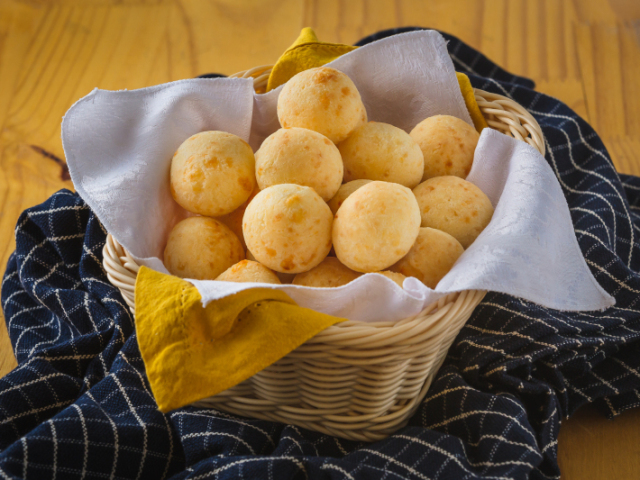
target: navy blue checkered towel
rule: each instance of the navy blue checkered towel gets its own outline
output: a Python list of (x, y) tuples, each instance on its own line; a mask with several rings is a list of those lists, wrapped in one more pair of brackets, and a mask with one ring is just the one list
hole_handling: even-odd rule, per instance
[[(597, 313), (565, 313), (547, 309), (507, 295), (489, 293), (458, 336), (425, 401), (406, 428), (375, 444), (351, 442), (290, 426), (189, 407), (165, 415), (157, 411), (137, 345), (133, 319), (118, 291), (108, 282), (100, 260), (106, 232), (80, 197), (64, 189), (22, 215), (16, 228), (17, 251), (10, 258), (2, 286), (2, 306), (19, 366), (0, 381), (0, 478), (97, 478), (336, 479), (558, 479), (557, 438), (561, 419), (591, 401), (611, 417), (640, 404), (640, 178), (618, 175), (601, 140), (589, 125), (561, 102), (534, 91), (532, 81), (511, 75), (457, 39), (447, 36), (449, 51), (457, 69), (468, 74), (474, 87), (509, 96), (528, 109), (542, 126), (547, 144), (546, 158), (557, 175), (569, 205), (579, 245), (595, 278), (617, 300), (616, 307)], [(395, 33), (389, 30), (363, 40), (361, 44)]]

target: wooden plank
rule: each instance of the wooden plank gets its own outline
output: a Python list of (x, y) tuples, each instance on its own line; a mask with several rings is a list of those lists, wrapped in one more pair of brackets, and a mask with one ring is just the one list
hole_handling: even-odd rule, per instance
[[(489, 58), (503, 67), (509, 69), (510, 67), (507, 62), (507, 53), (506, 46), (508, 42), (506, 20), (507, 22), (506, 10), (508, 0), (486, 0), (484, 6), (482, 20), (482, 33), (481, 42), (478, 49)], [(513, 73), (520, 74), (525, 74), (522, 70), (518, 71), (514, 70)]]
[[(3, 131), (5, 122), (23, 63), (25, 54), (35, 33), (40, 27), (43, 17), (42, 13), (22, 4), (8, 3), (0, 3), (0, 77), (2, 81), (0, 92), (0, 131)], [(15, 188), (12, 176), (6, 169), (2, 162), (7, 146), (0, 142), (0, 204), (0, 275), (4, 274), (5, 266), (10, 254), (15, 248), (15, 241), (12, 233), (16, 218), (25, 206)], [(3, 315), (0, 310), (0, 376), (4, 375), (17, 365), (8, 336)]]
[[(404, 0), (400, 2), (398, 18), (400, 26), (421, 26), (438, 29), (453, 35), (468, 44), (476, 48), (480, 47), (482, 40), (482, 18), (487, 7), (484, 2), (480, 2), (473, 0), (461, 0), (439, 1), (422, 2), (411, 0)], [(372, 32), (365, 28), (365, 33)]]
[[(557, 42), (555, 47), (549, 45), (549, 38), (547, 32), (554, 34), (562, 30), (552, 21), (547, 23), (547, 10), (545, 2), (535, 2), (527, 1), (524, 5), (523, 11), (524, 19), (521, 21), (525, 24), (526, 40), (526, 44), (523, 51), (519, 54), (527, 59), (527, 75), (536, 80), (547, 79), (549, 76), (549, 71), (547, 59), (552, 52), (556, 51), (557, 47)], [(562, 50), (562, 43), (558, 49)], [(552, 37), (551, 42), (556, 40)]]
[[(529, 41), (528, 30), (529, 25), (527, 21), (528, 14), (532, 10), (537, 14), (539, 11), (538, 4), (524, 0), (509, 0), (504, 3), (504, 15), (505, 29), (504, 46), (498, 48), (504, 49), (505, 53), (505, 61), (504, 65), (510, 70), (514, 72), (521, 72), (522, 75), (531, 76), (531, 70), (529, 66), (530, 61), (536, 60), (528, 55), (528, 48), (533, 42)], [(539, 46), (532, 46), (534, 50)], [(496, 24), (501, 20), (496, 19)], [(487, 8), (485, 12), (491, 12)], [(543, 49), (537, 48), (538, 52)]]
[(579, 115), (584, 118), (588, 118), (585, 97), (582, 82), (578, 79), (569, 79), (544, 80), (537, 80), (536, 85), (536, 90), (561, 100)]
[(638, 139), (640, 139), (640, 97), (637, 93), (638, 80), (640, 73), (640, 47), (633, 26), (622, 23), (611, 24), (601, 23), (577, 23), (574, 28), (578, 50), (579, 67), (581, 72), (589, 121), (602, 138), (618, 170), (623, 173), (640, 175), (640, 153)]
[(608, 4), (618, 20), (619, 21), (628, 22), (630, 23), (640, 19), (640, 3), (636, 0), (608, 0)]
[(619, 172), (632, 175), (640, 176), (640, 136), (634, 137), (627, 136), (614, 138), (604, 139), (605, 144), (616, 168)]
[(619, 42), (620, 46), (620, 68), (622, 75), (622, 100), (624, 104), (625, 112), (625, 124), (627, 135), (640, 136), (640, 96), (637, 91), (640, 85), (640, 37), (635, 29), (638, 27), (631, 25), (625, 25), (620, 28)]
[(638, 77), (640, 73), (640, 48), (633, 27), (619, 23), (615, 24), (593, 23), (595, 24), (576, 24), (575, 29), (579, 55), (579, 64), (584, 85), (590, 121), (602, 137), (608, 138), (640, 135), (640, 99), (637, 93)]
[(577, 412), (574, 417), (563, 422), (559, 432), (558, 447), (558, 458), (563, 480), (614, 480), (637, 480), (640, 475), (640, 409), (629, 410), (613, 420), (608, 420), (592, 407), (587, 406)]
[(595, 129), (597, 126), (597, 121), (598, 117), (597, 110), (597, 87), (595, 77), (595, 67), (593, 54), (594, 50), (591, 28), (588, 24), (580, 24), (574, 26), (581, 77), (585, 97), (587, 113), (587, 118)]
[(591, 22), (599, 22), (614, 23), (620, 21), (611, 5), (612, 2), (604, 0), (569, 0), (575, 11), (575, 18), (577, 21), (590, 23)]
[(193, 50), (194, 62), (197, 73), (215, 72), (230, 74), (254, 67), (260, 64), (275, 63), (284, 50), (296, 39), (302, 27), (303, 3), (299, 0), (265, 0), (258, 2), (251, 0), (204, 2), (196, 0), (183, 0), (178, 2), (183, 12), (183, 21), (188, 31)]
[[(311, 0), (306, 2), (305, 15), (306, 26), (314, 28), (319, 37), (325, 41), (337, 43), (352, 44), (356, 42), (361, 38), (376, 31), (395, 27), (400, 25), (399, 12), (400, 6), (391, 0), (381, 0), (374, 3), (361, 0), (347, 2), (340, 0)], [(369, 31), (368, 27), (375, 25), (375, 29)]]

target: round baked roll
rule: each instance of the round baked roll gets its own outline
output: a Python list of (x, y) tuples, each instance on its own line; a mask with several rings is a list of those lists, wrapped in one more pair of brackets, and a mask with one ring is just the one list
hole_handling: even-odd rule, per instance
[(363, 179), (359, 180), (354, 180), (347, 183), (341, 185), (336, 194), (331, 199), (328, 204), (333, 214), (335, 214), (346, 198), (359, 188), (366, 184), (371, 182), (372, 180)]
[(331, 247), (331, 236), (333, 217), (328, 206), (312, 188), (290, 184), (281, 184), (266, 188), (256, 195), (246, 209), (243, 220), (243, 232), (247, 247), (259, 262), (277, 272), (296, 273), (307, 271), (319, 264), (327, 255)]
[(421, 216), (421, 226), (434, 228), (452, 235), (466, 249), (490, 222), (494, 210), (488, 197), (474, 184), (455, 176), (445, 176), (432, 178), (417, 186), (413, 191), (419, 205)]
[(279, 96), (277, 106), (277, 114), (282, 128), (301, 127), (321, 133), (335, 143), (340, 142), (346, 138), (360, 125), (367, 121), (367, 114), (359, 93), (355, 85), (347, 75), (330, 67), (319, 67), (300, 72), (289, 80), (284, 86)]
[(384, 276), (392, 280), (393, 281), (402, 288), (403, 288), (403, 284), (406, 277), (406, 276), (400, 273), (391, 271), (383, 271), (381, 272), (376, 272), (376, 273)]
[(416, 241), (407, 255), (390, 268), (393, 271), (398, 272), (408, 277), (415, 277), (430, 288), (434, 289), (442, 278), (447, 274), (464, 251), (462, 245), (452, 236), (445, 232), (428, 227), (420, 228), (420, 232)]
[(252, 199), (256, 196), (260, 190), (256, 185), (256, 187), (247, 200), (239, 207), (231, 213), (215, 218), (219, 221), (223, 223), (232, 230), (233, 233), (237, 236), (246, 251), (246, 244), (244, 240), (244, 236), (242, 230), (242, 221), (246, 208)]
[(417, 142), (424, 156), (424, 172), (422, 181), (439, 176), (456, 176), (462, 178), (466, 178), (470, 171), (473, 163), (475, 149), (479, 139), (479, 134), (473, 126), (456, 117), (445, 115), (437, 115), (428, 118), (416, 125), (409, 135)]
[(256, 177), (260, 190), (278, 184), (294, 184), (311, 187), (326, 201), (332, 198), (339, 189), (343, 179), (343, 162), (337, 147), (326, 136), (311, 130), (296, 127), (285, 129), (280, 129), (265, 139), (260, 148), (255, 154), (256, 166)]
[(424, 158), (419, 146), (411, 136), (404, 131), (392, 125), (378, 122), (369, 122), (357, 128), (346, 140), (338, 145), (344, 164), (344, 177), (347, 182), (359, 179), (376, 180), (401, 184), (409, 188), (413, 188), (419, 184), (424, 172)]
[(179, 277), (203, 280), (208, 279), (213, 280), (232, 265), (244, 259), (244, 250), (239, 240), (229, 228), (217, 220), (207, 217), (198, 216), (185, 219), (174, 226), (168, 238), (164, 253), (164, 265), (170, 273)]
[(420, 210), (412, 191), (400, 184), (374, 181), (355, 191), (345, 200), (335, 215), (333, 229), (333, 243), (337, 258), (345, 265), (353, 270), (364, 273), (381, 271), (394, 264), (408, 252), (418, 236), (420, 225)]
[(188, 211), (210, 217), (218, 217), (232, 212), (246, 201), (256, 185), (255, 176), (255, 162), (253, 153), (249, 145), (237, 135), (219, 131), (206, 131), (193, 135), (180, 145), (171, 162), (170, 177), (170, 187), (171, 193), (176, 202)]
[[(273, 273), (275, 273), (279, 280), (282, 284), (291, 284), (296, 275), (297, 274), (291, 273), (287, 273), (277, 272), (277, 271)], [(247, 248), (246, 253), (246, 258), (249, 260), (258, 262), (257, 261), (253, 255), (251, 253)]]
[(279, 284), (281, 283), (275, 273), (263, 265), (257, 262), (244, 259), (226, 270), (215, 280), (222, 281), (244, 283), (253, 282), (258, 283)]
[(313, 287), (330, 288), (342, 286), (347, 284), (363, 274), (354, 271), (345, 266), (335, 257), (327, 257), (322, 262), (312, 269), (306, 272), (300, 273), (293, 279), (293, 284)]

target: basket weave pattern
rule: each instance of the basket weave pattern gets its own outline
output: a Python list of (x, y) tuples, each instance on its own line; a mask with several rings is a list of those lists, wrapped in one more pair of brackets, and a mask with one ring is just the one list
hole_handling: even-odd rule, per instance
[[(327, 328), (277, 362), (238, 385), (194, 405), (214, 408), (239, 415), (292, 424), (351, 440), (374, 441), (384, 438), (406, 424), (424, 398), (455, 337), (486, 293), (482, 291), (466, 291), (447, 295), (415, 316), (396, 322), (369, 323), (348, 321)], [(508, 98), (476, 89), (474, 93), (479, 106), (490, 127), (530, 144), (544, 155), (544, 140), (538, 123), (524, 108)], [(134, 258), (109, 234), (103, 251), (105, 268), (109, 279), (121, 292), (131, 311), (135, 313), (135, 281), (139, 267)], [(261, 66), (233, 76), (253, 78), (256, 91), (263, 92), (272, 66)]]

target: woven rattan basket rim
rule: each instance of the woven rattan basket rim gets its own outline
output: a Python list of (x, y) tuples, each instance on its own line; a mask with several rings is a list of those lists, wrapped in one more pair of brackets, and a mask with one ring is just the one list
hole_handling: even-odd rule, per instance
[[(326, 341), (329, 336), (336, 345), (343, 343), (351, 345), (355, 343), (351, 339), (366, 336), (369, 341), (375, 341), (378, 333), (381, 339), (387, 338), (384, 333), (391, 329), (397, 330), (394, 335), (402, 336), (403, 332), (411, 329), (423, 317), (436, 311), (445, 312), (444, 307), (457, 299), (459, 292), (454, 292), (443, 297), (428, 306), (418, 314), (398, 321), (365, 322), (353, 320), (346, 321), (329, 327), (306, 342), (309, 345)], [(135, 283), (140, 266), (126, 249), (109, 233), (103, 250), (103, 262), (109, 281), (118, 288), (131, 312), (135, 315)], [(388, 343), (383, 340), (382, 344)]]

